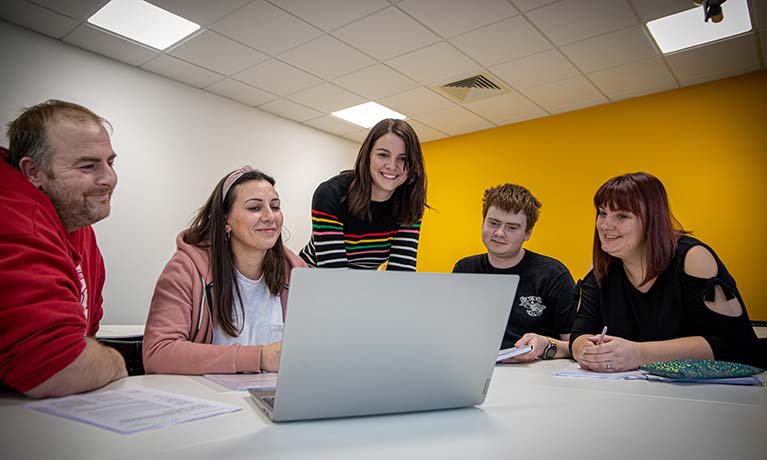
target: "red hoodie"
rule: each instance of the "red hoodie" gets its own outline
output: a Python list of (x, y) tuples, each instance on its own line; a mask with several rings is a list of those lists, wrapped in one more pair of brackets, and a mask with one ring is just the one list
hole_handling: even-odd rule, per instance
[(0, 148), (0, 254), (0, 382), (23, 392), (38, 386), (71, 363), (85, 348), (84, 337), (96, 334), (102, 314), (102, 293), (105, 277), (104, 263), (96, 242), (95, 234), (90, 226), (68, 233), (64, 227), (49, 198), (35, 187), (20, 172), (4, 161), (8, 151)]

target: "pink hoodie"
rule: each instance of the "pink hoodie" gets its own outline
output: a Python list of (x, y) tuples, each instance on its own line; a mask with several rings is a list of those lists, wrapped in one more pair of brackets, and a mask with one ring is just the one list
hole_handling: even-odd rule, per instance
[[(205, 286), (212, 282), (208, 250), (183, 242), (184, 230), (176, 238), (177, 250), (166, 265), (157, 282), (148, 315), (143, 342), (143, 359), (146, 373), (192, 374), (252, 372), (260, 372), (260, 346), (230, 345), (211, 345), (215, 318), (210, 317), (212, 309), (207, 305)], [(294, 267), (306, 267), (305, 263), (285, 247), (285, 258), (288, 265), (287, 282), (290, 277), (290, 269)], [(285, 318), (288, 289), (288, 282), (281, 293), (283, 313)]]

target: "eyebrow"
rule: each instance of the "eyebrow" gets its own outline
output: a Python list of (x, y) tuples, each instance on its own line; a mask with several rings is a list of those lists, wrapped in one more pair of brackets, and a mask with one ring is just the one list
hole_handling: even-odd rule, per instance
[[(83, 156), (76, 159), (74, 163), (89, 162), (97, 162), (101, 161), (101, 157), (89, 156)], [(107, 161), (113, 160), (118, 156), (114, 153), (107, 158)]]
[[(264, 199), (252, 197), (254, 198), (247, 198), (249, 199), (245, 200), (245, 203), (247, 203), (251, 201), (255, 201), (263, 203), (265, 201), (263, 200)], [(276, 202), (275, 201), (279, 202), (281, 198), (277, 197), (276, 198), (272, 198), (268, 201), (272, 202)]]

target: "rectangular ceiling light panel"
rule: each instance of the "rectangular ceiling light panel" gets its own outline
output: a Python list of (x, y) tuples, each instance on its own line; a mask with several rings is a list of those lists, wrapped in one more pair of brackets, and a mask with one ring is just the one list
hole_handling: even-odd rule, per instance
[(660, 49), (665, 54), (718, 40), (748, 32), (752, 29), (747, 2), (747, 0), (729, 0), (722, 4), (724, 19), (717, 24), (712, 21), (704, 22), (704, 13), (702, 7), (697, 7), (648, 22), (647, 26)]
[(387, 118), (402, 119), (406, 119), (406, 116), (379, 104), (371, 101), (366, 103), (351, 107), (338, 111), (332, 113), (333, 116), (366, 128), (370, 128), (380, 121)]
[(199, 29), (199, 25), (153, 5), (141, 0), (112, 0), (89, 18), (88, 22), (102, 28), (159, 50), (163, 50)]

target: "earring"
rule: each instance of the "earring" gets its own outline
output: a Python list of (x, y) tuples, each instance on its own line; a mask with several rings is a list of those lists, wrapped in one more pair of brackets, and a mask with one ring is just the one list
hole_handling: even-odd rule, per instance
[(228, 242), (230, 239), (230, 235), (231, 231), (230, 233), (229, 231), (225, 233), (225, 237)]

